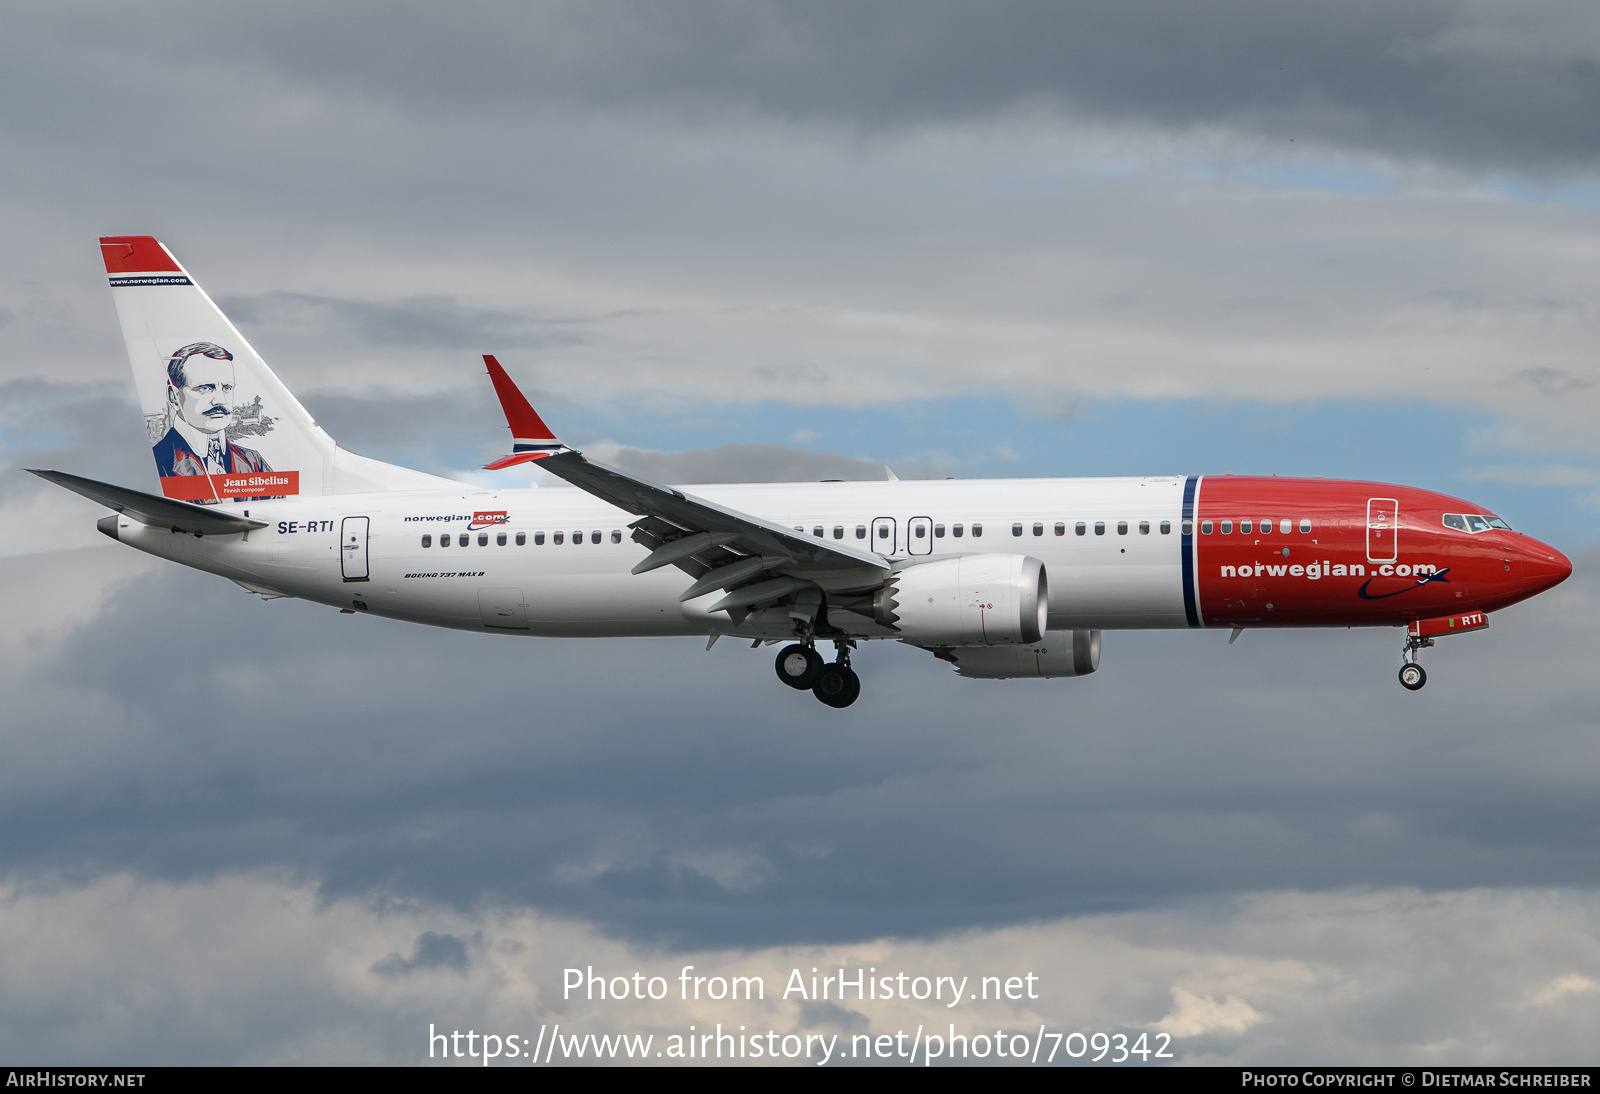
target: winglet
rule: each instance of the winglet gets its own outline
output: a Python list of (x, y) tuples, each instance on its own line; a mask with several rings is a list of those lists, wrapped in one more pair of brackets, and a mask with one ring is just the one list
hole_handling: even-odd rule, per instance
[(513, 436), (513, 452), (485, 465), (485, 469), (496, 470), (545, 458), (552, 455), (571, 450), (559, 441), (533, 408), (494, 356), (485, 354), (483, 358), (507, 419), (508, 425)]

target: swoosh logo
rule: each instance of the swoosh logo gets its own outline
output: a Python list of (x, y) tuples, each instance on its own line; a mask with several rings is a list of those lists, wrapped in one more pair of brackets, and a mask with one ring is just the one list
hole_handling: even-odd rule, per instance
[(1374, 578), (1369, 578), (1357, 591), (1358, 598), (1370, 600), (1390, 598), (1409, 592), (1433, 582), (1440, 582), (1449, 583), (1447, 576), (1450, 568), (1446, 567), (1432, 574), (1424, 575), (1413, 585), (1388, 594), (1370, 594), (1367, 590)]

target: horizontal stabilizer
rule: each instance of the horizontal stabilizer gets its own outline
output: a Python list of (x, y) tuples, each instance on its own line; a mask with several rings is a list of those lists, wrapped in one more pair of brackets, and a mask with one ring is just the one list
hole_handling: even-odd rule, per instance
[(237, 514), (149, 494), (53, 470), (27, 469), (33, 474), (104, 505), (146, 525), (196, 535), (225, 535), (238, 534), (267, 526), (266, 522), (251, 519)]

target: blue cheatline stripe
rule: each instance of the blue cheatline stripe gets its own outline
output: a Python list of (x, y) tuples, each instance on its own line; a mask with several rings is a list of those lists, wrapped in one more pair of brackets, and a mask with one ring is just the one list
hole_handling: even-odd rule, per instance
[(1182, 578), (1185, 608), (1188, 625), (1193, 628), (1198, 628), (1200, 624), (1197, 608), (1193, 551), (1193, 522), (1198, 476), (1189, 476), (1185, 483), (1181, 524)]

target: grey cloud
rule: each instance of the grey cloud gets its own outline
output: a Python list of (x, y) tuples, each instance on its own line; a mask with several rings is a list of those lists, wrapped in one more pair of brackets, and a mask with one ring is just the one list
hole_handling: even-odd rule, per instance
[(397, 346), (460, 350), (483, 346), (482, 353), (510, 347), (548, 348), (581, 345), (587, 340), (566, 322), (542, 322), (527, 313), (474, 306), (447, 295), (418, 295), (391, 301), (358, 300), (288, 292), (275, 292), (257, 295), (219, 298), (218, 305), (235, 321), (296, 330), (311, 346), (330, 337), (386, 348)]
[[(882, 480), (887, 477), (883, 463), (771, 444), (728, 444), (710, 448), (668, 453), (624, 447), (590, 445), (585, 449), (605, 461), (632, 473), (666, 483), (718, 483), (810, 481), (832, 479), (855, 480)], [(937, 478), (937, 470), (923, 465), (894, 468), (901, 478)]]
[(1230, 647), (1222, 634), (1111, 634), (1100, 674), (1080, 681), (988, 683), (961, 680), (923, 652), (875, 644), (857, 654), (867, 691), (842, 717), (772, 680), (769, 651), (689, 640), (566, 642), (439, 632), (282, 600), (265, 605), (221, 580), (141, 560), (138, 580), (78, 588), (72, 582), (129, 554), (109, 541), (81, 552), (10, 560), (2, 596), (73, 587), (82, 607), (21, 606), (11, 615), (21, 643), (0, 684), (11, 728), (0, 778), (1, 871), (27, 877), (73, 865), (84, 877), (117, 870), (183, 881), (227, 869), (287, 869), (318, 879), (325, 894), (422, 899), (464, 908), (495, 899), (583, 917), (635, 937), (745, 944), (923, 934), (1248, 889), (1395, 885), (1586, 885), (1600, 866), (1600, 815), (1582, 779), (1595, 737), (1581, 626), (1599, 589), (1584, 557), (1568, 586), (1497, 618), (1494, 629), (1429, 650), (1427, 692), (1403, 696), (1393, 678), (1399, 642), (1389, 631), (1248, 635)]
[(416, 937), (411, 958), (404, 958), (398, 953), (392, 953), (372, 965), (372, 971), (383, 976), (400, 976), (420, 970), (446, 969), (465, 973), (471, 965), (465, 940), (453, 935), (426, 931)]
[(438, 113), (582, 108), (746, 112), (799, 122), (815, 120), (866, 130), (983, 118), (1018, 107), (1053, 106), (1090, 118), (1184, 129), (1219, 125), (1287, 143), (1320, 143), (1407, 159), (1430, 159), (1481, 169), (1552, 169), (1594, 165), (1600, 132), (1592, 107), (1600, 88), (1593, 8), (1559, 0), (1509, 9), (1465, 2), (1315, 4), (1236, 0), (1184, 5), (1102, 0), (1069, 4), (1013, 0), (976, 7), (955, 3), (697, 3), (672, 5), (484, 2), (442, 10), (422, 3), (385, 5), (380, 19), (364, 8), (285, 4), (219, 11), (188, 3), (133, 15), (101, 3), (66, 6), (28, 19), (37, 35), (95, 40), (160, 56), (183, 52), (190, 67)]

